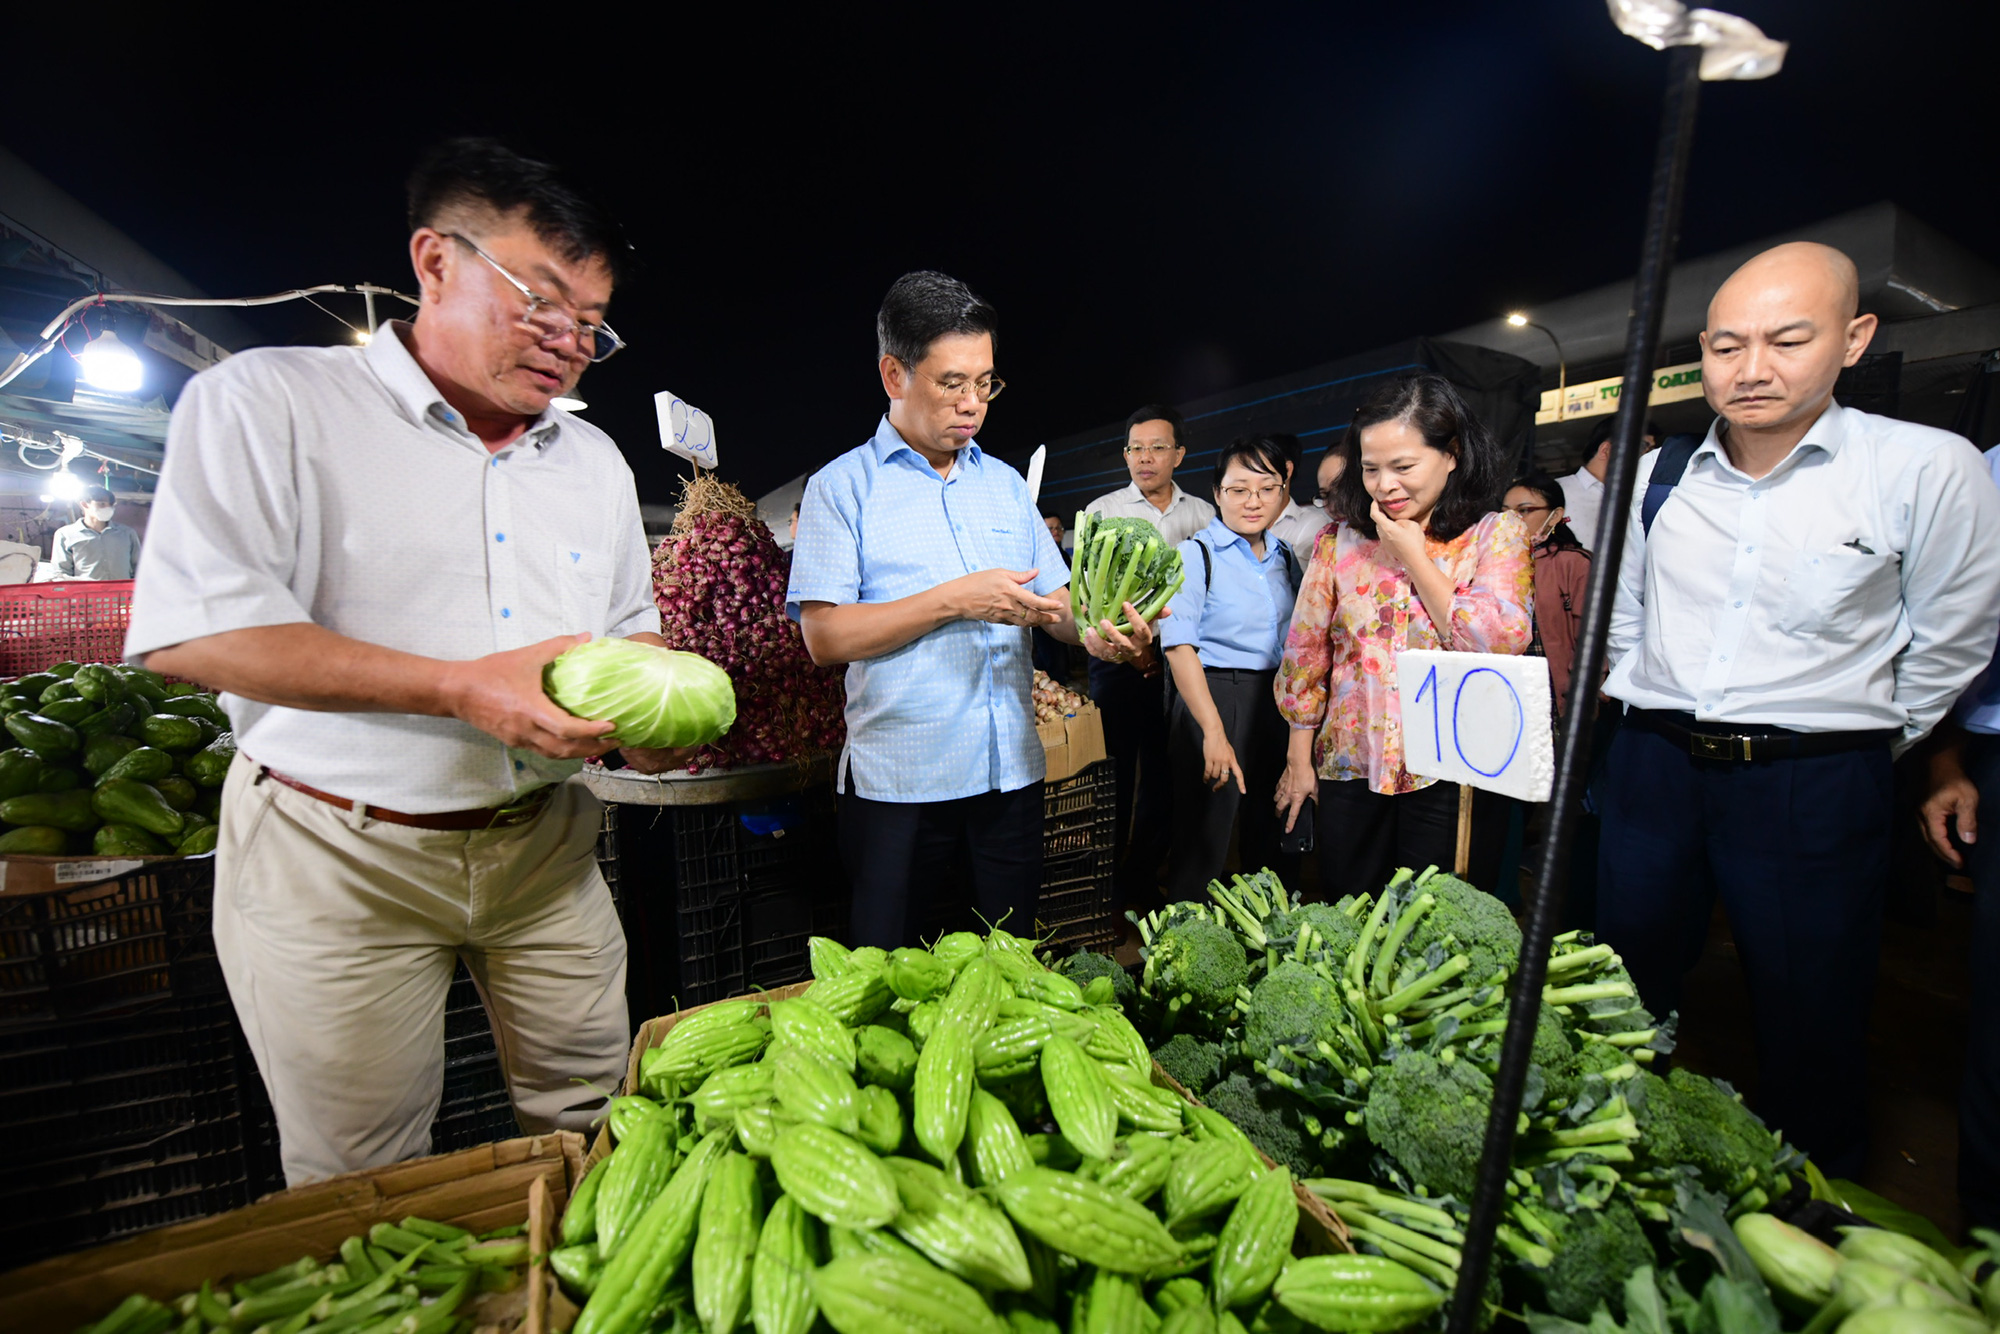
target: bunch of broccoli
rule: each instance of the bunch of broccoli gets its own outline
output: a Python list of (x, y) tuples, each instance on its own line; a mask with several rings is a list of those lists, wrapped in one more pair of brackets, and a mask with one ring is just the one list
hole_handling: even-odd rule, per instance
[(1080, 512), (1076, 518), (1074, 557), (1071, 580), (1072, 609), (1077, 626), (1090, 628), (1109, 618), (1120, 631), (1132, 631), (1122, 609), (1129, 601), (1139, 610), (1142, 620), (1152, 621), (1182, 585), (1185, 576), (1179, 551), (1148, 520)]

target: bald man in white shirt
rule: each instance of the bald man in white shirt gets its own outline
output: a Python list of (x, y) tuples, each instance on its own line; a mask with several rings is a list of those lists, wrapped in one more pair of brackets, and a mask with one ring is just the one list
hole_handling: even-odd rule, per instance
[(1642, 459), (1613, 618), (1607, 692), (1628, 708), (1596, 795), (1602, 812), (1598, 935), (1620, 951), (1649, 1006), (1661, 1014), (1677, 1007), (1681, 976), (1700, 954), (1714, 893), (1720, 892), (1750, 987), (1759, 1061), (1756, 1109), (1833, 1177), (1858, 1174), (1867, 1149), (1863, 1049), (1889, 864), (1892, 757), (1927, 734), (1986, 662), (2000, 621), (2000, 500), (1973, 445), (1946, 432), (1855, 411), (1832, 401), (1836, 377), (1865, 353), (1877, 320), (1859, 312), (1854, 263), (1831, 247), (1792, 242), (1746, 262), (1714, 295), (1702, 339), (1704, 392), (1720, 418), (1692, 453), (1666, 449)]

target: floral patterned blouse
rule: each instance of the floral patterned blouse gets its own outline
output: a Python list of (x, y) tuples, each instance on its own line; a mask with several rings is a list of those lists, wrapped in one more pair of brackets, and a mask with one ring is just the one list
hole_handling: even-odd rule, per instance
[(1454, 580), (1450, 643), (1444, 643), (1406, 573), (1378, 540), (1365, 538), (1344, 522), (1321, 532), (1299, 595), (1275, 685), (1279, 710), (1292, 727), (1317, 729), (1313, 752), (1316, 771), (1322, 779), (1364, 778), (1375, 793), (1398, 794), (1419, 790), (1437, 780), (1412, 774), (1405, 767), (1394, 655), (1405, 649), (1449, 649), (1454, 651), (1521, 654), (1532, 639), (1533, 570), (1527, 529), (1517, 514), (1491, 512), (1452, 541), (1427, 541), (1429, 558)]

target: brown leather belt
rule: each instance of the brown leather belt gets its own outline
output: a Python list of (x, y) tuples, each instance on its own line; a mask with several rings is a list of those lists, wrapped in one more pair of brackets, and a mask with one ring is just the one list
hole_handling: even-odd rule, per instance
[[(514, 828), (531, 822), (540, 814), (554, 788), (553, 783), (528, 794), (519, 801), (503, 806), (446, 812), (412, 814), (364, 804), (366, 818), (403, 826), (436, 831), (471, 831)], [(353, 811), (355, 803), (349, 799), (327, 793), (265, 766), (258, 766), (258, 782), (268, 779), (343, 811)]]

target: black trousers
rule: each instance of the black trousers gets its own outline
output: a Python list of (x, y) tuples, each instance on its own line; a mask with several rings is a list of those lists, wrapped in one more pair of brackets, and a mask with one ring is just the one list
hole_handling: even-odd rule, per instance
[[(1441, 781), (1409, 793), (1391, 795), (1373, 792), (1365, 779), (1333, 780), (1320, 780), (1313, 816), (1321, 895), (1330, 903), (1346, 895), (1379, 892), (1397, 868), (1408, 867), (1420, 873), (1431, 864), (1449, 872), (1456, 863), (1459, 785)], [(1497, 888), (1498, 862), (1504, 850), (1513, 800), (1496, 794), (1476, 792), (1468, 880), (1490, 894)]]
[[(1971, 999), (1967, 1046), (1959, 1103), (1959, 1186), (1962, 1209), (1967, 1226), (2000, 1227), (2000, 838), (1990, 834), (1965, 848), (1967, 867), (1975, 887), (1975, 916), (1971, 947)], [(1964, 767), (1980, 793), (1978, 813), (1983, 823), (2000, 821), (2000, 736), (1974, 735), (1967, 737)]]
[(1107, 749), (1114, 760), (1116, 829), (1114, 884), (1121, 903), (1143, 911), (1158, 888), (1159, 867), (1172, 837), (1174, 809), (1162, 673), (1149, 679), (1133, 667), (1090, 660), (1090, 695), (1103, 714)]
[(993, 791), (947, 801), (903, 803), (872, 800), (855, 794), (851, 775), (840, 805), (840, 845), (852, 889), (850, 944), (893, 948), (918, 945), (925, 925), (962, 894), (968, 880), (973, 905), (984, 922), (1023, 936), (1032, 935), (1042, 876), (1044, 784), (1037, 782), (1009, 792)]
[(1858, 1177), (1866, 1152), (1865, 1034), (1877, 968), (1890, 845), (1893, 780), (1888, 746), (1805, 758), (1740, 763), (1692, 758), (1686, 748), (1629, 717), (1614, 742), (1596, 794), (1602, 817), (1597, 912), (1598, 936), (1621, 954), (1648, 1007), (1662, 1017), (1679, 1007), (1683, 975), (1701, 957), (1715, 894), (1721, 895), (1750, 992), (1759, 1067), (1755, 1106), (1767, 1123), (1805, 1150), (1829, 1177)]
[(1209, 670), (1205, 673), (1209, 690), (1244, 777), (1248, 794), (1239, 793), (1233, 777), (1215, 791), (1203, 780), (1203, 737), (1186, 701), (1176, 692), (1169, 721), (1169, 760), (1174, 778), (1174, 824), (1166, 890), (1169, 901), (1205, 901), (1205, 886), (1222, 873), (1235, 827), (1240, 813), (1239, 863), (1246, 872), (1269, 866), (1290, 888), (1295, 888), (1296, 858), (1282, 858), (1278, 848), (1281, 826), (1274, 810), (1274, 794), (1284, 767), (1289, 729), (1276, 707), (1272, 671)]

